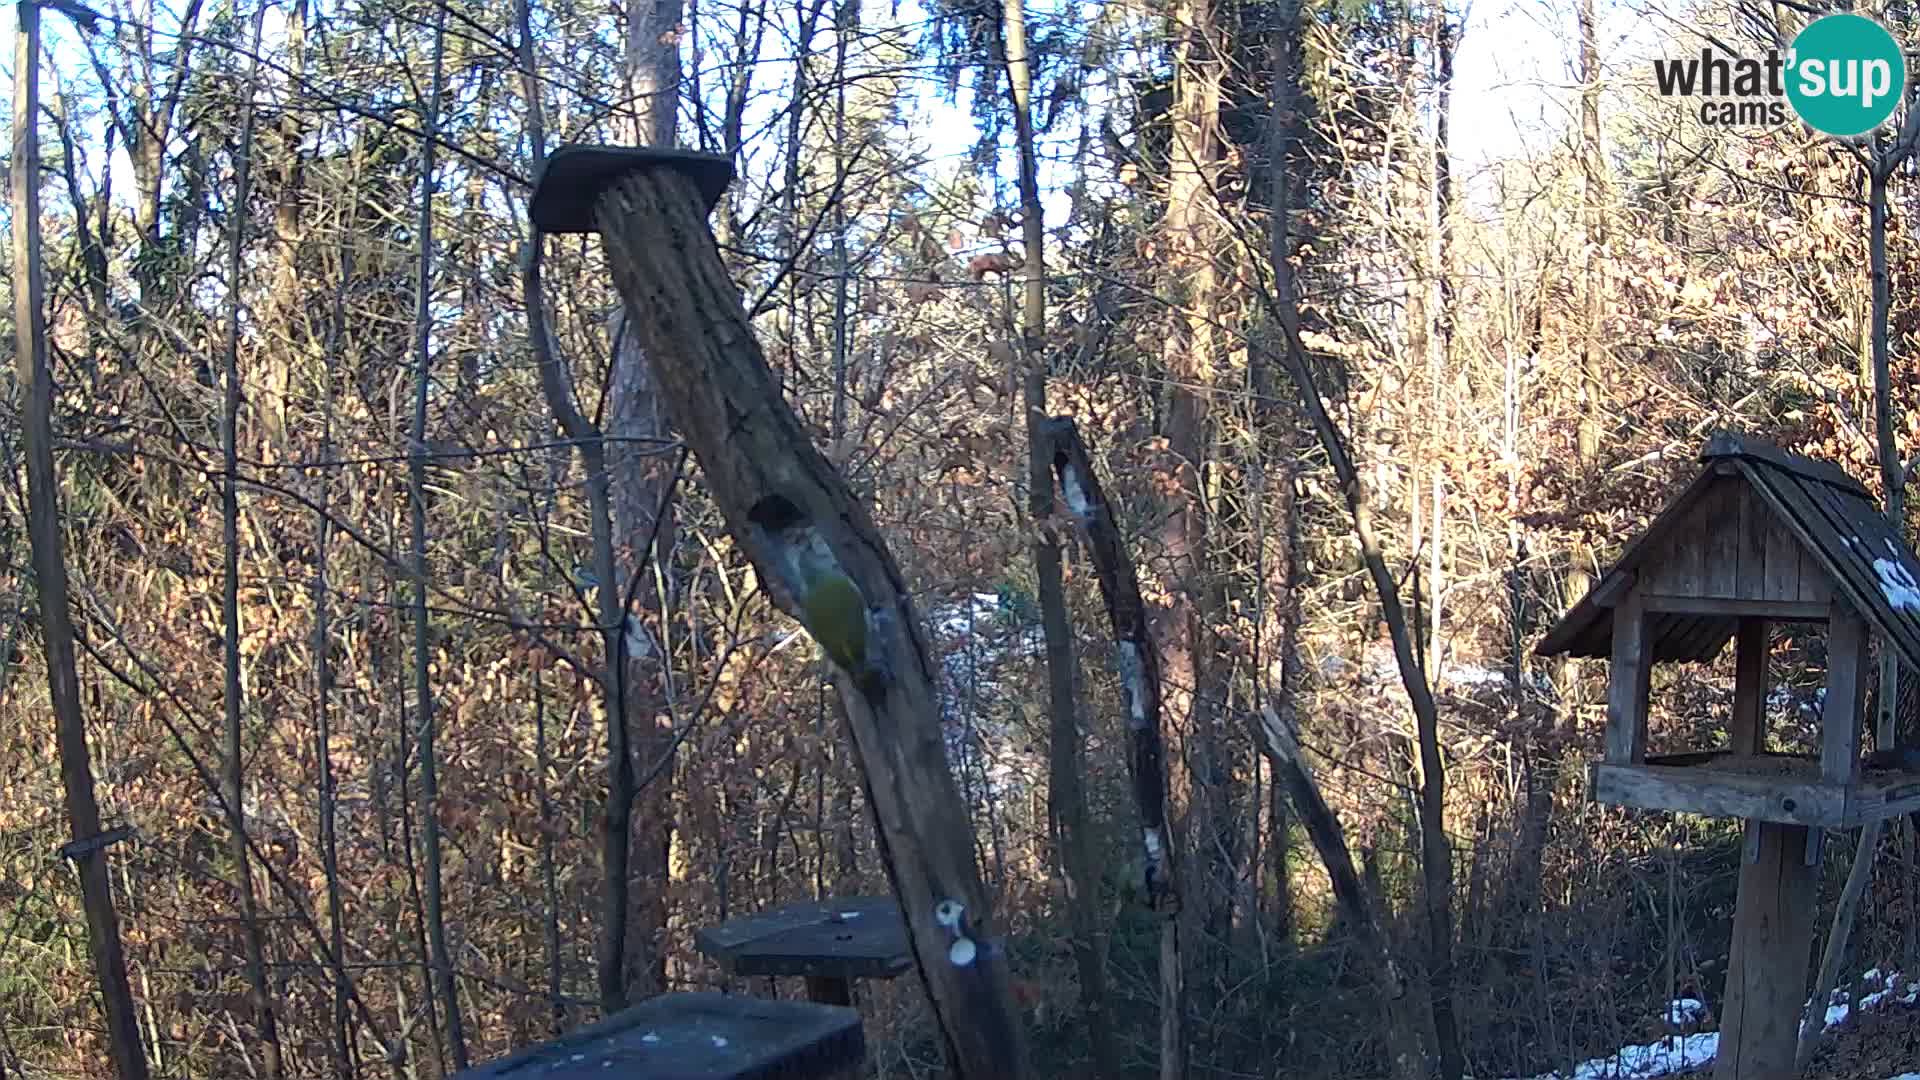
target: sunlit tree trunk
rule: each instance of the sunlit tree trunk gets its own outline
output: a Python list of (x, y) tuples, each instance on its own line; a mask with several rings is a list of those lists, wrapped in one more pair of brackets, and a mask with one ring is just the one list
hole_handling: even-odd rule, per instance
[(120, 1080), (146, 1080), (148, 1074), (108, 871), (85, 719), (82, 712), (53, 447), (54, 388), (47, 341), (39, 188), (41, 165), (37, 125), (39, 116), (40, 4), (25, 1), (17, 5), (10, 188), (17, 380), (22, 396), (20, 417), (26, 476), (27, 527), (67, 814), (74, 844), (83, 846), (74, 857), (87, 927), (87, 942), (105, 1014), (109, 1052)]

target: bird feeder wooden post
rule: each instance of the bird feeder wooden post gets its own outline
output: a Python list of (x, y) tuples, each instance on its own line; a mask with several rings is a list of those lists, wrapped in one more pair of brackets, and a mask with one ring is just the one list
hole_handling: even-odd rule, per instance
[[(1782, 1080), (1793, 1075), (1799, 1021), (1805, 1001), (1821, 840), (1824, 830), (1855, 827), (1920, 808), (1920, 774), (1893, 768), (1861, 770), (1860, 749), (1868, 641), (1874, 633), (1908, 665), (1920, 662), (1920, 563), (1859, 483), (1837, 467), (1738, 436), (1719, 433), (1700, 456), (1707, 467), (1624, 551), (1617, 562), (1544, 638), (1537, 653), (1610, 658), (1604, 758), (1589, 771), (1592, 798), (1613, 805), (1745, 819), (1746, 830), (1715, 1076), (1721, 1080)], [(1649, 673), (1657, 662), (1710, 660), (1735, 641), (1735, 689), (1725, 748), (1652, 754), (1648, 744)], [(1765, 725), (1768, 633), (1776, 621), (1825, 624), (1828, 659), (1817, 755), (1770, 752)]]
[[(596, 231), (602, 237), (610, 269), (675, 427), (701, 466), (702, 477), (736, 545), (777, 607), (806, 622), (791, 564), (793, 536), (824, 548), (868, 605), (867, 653), (885, 661), (880, 685), (837, 672), (847, 723), (877, 826), (879, 851), (894, 888), (946, 1055), (957, 1076), (973, 1080), (1024, 1080), (1029, 1074), (1024, 1037), (1014, 1009), (1003, 938), (978, 873), (971, 820), (948, 765), (934, 665), (904, 579), (866, 508), (813, 442), (772, 377), (706, 219), (733, 174), (727, 159), (710, 155), (634, 148), (569, 146), (544, 162), (528, 209), (536, 230), (551, 233)], [(777, 516), (778, 534), (765, 525)]]

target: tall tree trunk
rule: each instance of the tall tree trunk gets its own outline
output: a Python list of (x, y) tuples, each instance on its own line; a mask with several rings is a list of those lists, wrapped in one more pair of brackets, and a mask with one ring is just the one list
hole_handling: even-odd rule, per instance
[(426, 427), (431, 376), (433, 235), (432, 203), (435, 190), (435, 151), (443, 92), (446, 7), (436, 7), (432, 52), (432, 69), (421, 150), (417, 272), (414, 320), (414, 388), (408, 474), (410, 523), (415, 716), (419, 739), (426, 922), (436, 993), (446, 1013), (448, 1041), (455, 1069), (466, 1069), (468, 1060), (462, 1012), (447, 938), (443, 905), (442, 861), (438, 798), (437, 720), (430, 675), (433, 646), (428, 603), (429, 576), (426, 517)]
[[(224, 353), (223, 402), (220, 427), (223, 459), (222, 508), (223, 540), (223, 587), (222, 594), (225, 738), (225, 801), (241, 916), (241, 930), (252, 1008), (270, 1078), (284, 1075), (253, 880), (253, 864), (247, 840), (245, 813), (242, 668), (240, 651), (237, 429), (240, 398), (238, 359), (241, 328), (241, 278), (244, 266), (246, 212), (231, 214), (227, 276), (228, 323)], [(257, 88), (258, 54), (265, 6), (255, 11), (252, 39), (256, 57), (250, 70), (239, 141), (234, 153), (235, 204), (244, 209), (250, 197), (250, 177), (255, 121), (253, 95)]]
[[(1255, 709), (1269, 699), (1285, 722), (1294, 722), (1300, 616), (1299, 508), (1296, 500), (1297, 416), (1277, 417), (1278, 386), (1272, 362), (1257, 352), (1250, 360), (1256, 415), (1273, 420), (1256, 428), (1254, 498), (1263, 555), (1259, 572), (1262, 606), (1259, 628), (1274, 627), (1271, 659), (1257, 649), (1256, 686), (1263, 694)], [(1294, 172), (1298, 167), (1298, 135), (1303, 97), (1300, 66), (1300, 0), (1281, 0), (1269, 45), (1273, 99), (1267, 132), (1271, 210), (1269, 249), (1279, 319), (1291, 320), (1288, 329), (1298, 332), (1298, 302), (1294, 266)], [(1274, 885), (1273, 929), (1278, 940), (1290, 942), (1293, 930), (1290, 881), (1288, 870), (1291, 836), (1284, 780), (1275, 769), (1269, 797), (1271, 821), (1268, 854)], [(1277, 484), (1270, 465), (1279, 458)], [(1263, 556), (1270, 545), (1274, 555), (1270, 561)]]
[[(1353, 532), (1389, 632), (1398, 671), (1415, 716), (1421, 781), (1418, 805), (1431, 1019), (1437, 1036), (1438, 1064), (1444, 1079), (1458, 1080), (1464, 1070), (1452, 1002), (1452, 851), (1445, 832), (1444, 805), (1445, 768), (1439, 744), (1439, 713), (1419, 657), (1420, 647), (1409, 627), (1396, 580), (1373, 530), (1370, 499), (1343, 432), (1326, 407), (1300, 335), (1298, 311), (1271, 290), (1261, 297), (1286, 338), (1280, 357), (1298, 393), (1305, 412), (1333, 468), (1352, 519)], [(1288, 254), (1282, 241), (1270, 252), (1273, 263), (1282, 264)], [(1279, 769), (1290, 756), (1283, 753), (1272, 759)], [(1296, 809), (1308, 813), (1296, 800)], [(1273, 239), (1285, 241), (1278, 231)]]
[[(329, 944), (332, 955), (332, 1048), (337, 1080), (349, 1080), (356, 1072), (349, 1026), (349, 989), (345, 967), (345, 936), (337, 837), (337, 790), (332, 759), (332, 689), (329, 554), (333, 523), (331, 470), (319, 472), (315, 511), (315, 562), (312, 587), (314, 610), (314, 740), (319, 844), (327, 903)], [(318, 460), (331, 460), (334, 451), (335, 385), (340, 344), (346, 332), (346, 297), (353, 270), (353, 231), (342, 229), (338, 246), (339, 278), (334, 291), (323, 356), (322, 430)]]
[[(1595, 0), (1579, 0), (1576, 13), (1580, 36), (1580, 157), (1582, 181), (1580, 276), (1583, 308), (1579, 334), (1579, 418), (1576, 430), (1575, 460), (1582, 471), (1597, 466), (1605, 407), (1604, 372), (1605, 357), (1604, 330), (1606, 223), (1602, 207), (1607, 197), (1606, 168), (1601, 139), (1600, 103), (1601, 75), (1598, 53), (1598, 26)], [(1596, 559), (1589, 536), (1581, 535), (1573, 544), (1565, 585), (1564, 607), (1570, 607), (1584, 597), (1592, 583), (1591, 572)], [(1555, 664), (1554, 677), (1561, 713), (1561, 727), (1568, 736), (1576, 735), (1578, 663), (1565, 657)]]
[(109, 1049), (119, 1080), (146, 1080), (148, 1074), (107, 867), (107, 845), (102, 841), (87, 732), (81, 705), (53, 449), (54, 393), (46, 333), (39, 184), (41, 165), (37, 125), (39, 114), (40, 4), (30, 1), (17, 4), (10, 182), (17, 377), (25, 396), (21, 406), (29, 538), (63, 787), (93, 966), (105, 1014)]
[[(1435, 140), (1432, 158), (1432, 187), (1423, 203), (1428, 209), (1425, 288), (1429, 323), (1427, 369), (1431, 408), (1428, 420), (1437, 432), (1447, 429), (1444, 388), (1452, 359), (1451, 215), (1453, 198), (1449, 136), (1453, 46), (1453, 27), (1444, 4), (1435, 8), (1433, 31), (1436, 73)], [(1431, 679), (1442, 676), (1446, 486), (1445, 452), (1450, 448), (1444, 440), (1434, 444), (1428, 458), (1431, 477), (1431, 546), (1428, 579), (1429, 611), (1426, 671)]]
[(1178, 838), (1168, 821), (1167, 741), (1162, 732), (1164, 690), (1162, 668), (1135, 567), (1126, 554), (1114, 512), (1091, 465), (1091, 456), (1070, 417), (1046, 421), (1051, 460), (1069, 511), (1086, 531), (1089, 552), (1109, 615), (1129, 737), (1128, 772), (1141, 825), (1140, 870), (1146, 901), (1160, 922), (1160, 1080), (1182, 1080), (1187, 1075), (1186, 998), (1183, 957)]
[(1218, 312), (1218, 209), (1213, 196), (1220, 170), (1220, 109), (1223, 62), (1212, 0), (1176, 0), (1171, 11), (1175, 36), (1171, 150), (1165, 221), (1170, 291), (1175, 300), (1163, 358), (1169, 379), (1163, 483), (1172, 501), (1157, 533), (1170, 578), (1159, 623), (1171, 715), (1184, 721), (1184, 742), (1172, 780), (1177, 812), (1185, 814), (1190, 882), (1183, 914), (1211, 939), (1222, 931), (1230, 909), (1237, 831), (1233, 828), (1227, 764), (1217, 727), (1219, 705), (1207, 633), (1214, 624), (1212, 602), (1217, 590), (1210, 578), (1206, 473), (1208, 462), (1211, 390), (1215, 382)]
[[(1075, 656), (1065, 596), (1060, 543), (1056, 529), (1051, 437), (1047, 434), (1047, 357), (1045, 353), (1045, 286), (1043, 209), (1038, 188), (1036, 147), (1031, 108), (1032, 76), (1024, 0), (1005, 0), (1004, 49), (1017, 138), (1023, 243), (1021, 335), (1025, 424), (1028, 438), (1028, 518), (1046, 646), (1050, 718), (1048, 817), (1054, 855), (1065, 889), (1085, 1030), (1094, 1034), (1110, 1030), (1104, 958), (1097, 946), (1096, 880), (1083, 780), (1081, 734), (1076, 713)], [(1088, 1041), (1093, 1055), (1093, 1077), (1117, 1080), (1121, 1071), (1114, 1040), (1096, 1036)]]
[[(637, 924), (631, 937), (609, 925), (601, 973), (602, 1005), (616, 1008), (631, 996), (626, 982), (637, 974), (639, 998), (665, 990), (665, 895), (670, 867), (674, 770), (667, 758), (674, 744), (665, 693), (667, 628), (661, 623), (653, 637), (661, 646), (645, 655), (608, 649), (610, 676), (621, 685), (619, 710), (609, 709), (609, 723), (624, 726), (622, 755), (638, 761), (614, 767), (629, 770), (621, 828), (609, 831), (607, 855), (615, 843), (632, 846), (633, 864), (623, 850), (619, 870), (637, 891), (630, 901)], [(668, 495), (672, 475), (660, 450), (670, 439), (671, 422), (630, 319), (648, 317), (622, 308), (613, 319), (614, 361), (610, 376), (604, 455), (614, 551), (625, 572), (604, 579), (602, 619), (610, 618), (607, 632), (624, 640), (629, 618), (642, 627), (663, 614), (671, 585), (671, 554), (676, 544), (675, 512)], [(633, 108), (631, 135), (636, 144), (671, 148), (675, 143), (681, 79), (680, 47), (682, 0), (627, 0), (625, 74)], [(632, 770), (659, 777), (642, 791), (634, 788)], [(610, 858), (606, 870), (612, 891), (615, 866)], [(623, 967), (617, 976), (604, 965), (617, 961)]]

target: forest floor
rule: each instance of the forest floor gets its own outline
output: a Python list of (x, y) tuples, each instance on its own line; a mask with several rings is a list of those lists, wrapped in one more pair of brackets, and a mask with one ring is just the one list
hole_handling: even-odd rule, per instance
[(1829, 1040), (1817, 1054), (1807, 1074), (1807, 1080), (1901, 1080), (1920, 1077), (1920, 1062), (1920, 1006), (1898, 1005), (1875, 1010), (1865, 1010), (1855, 1019), (1832, 1032)]
[[(1920, 1055), (1920, 1005), (1901, 1004), (1863, 1011), (1860, 1016), (1831, 1030), (1806, 1073), (1803, 1080), (1920, 1080)], [(1702, 1079), (1713, 1075), (1714, 1066), (1710, 1063), (1669, 1076)]]
[[(1855, 986), (1866, 993), (1857, 1012), (1844, 1003), (1831, 1005), (1827, 1012), (1828, 1029), (1803, 1080), (1920, 1080), (1920, 987), (1898, 974), (1887, 975), (1877, 968), (1864, 974)], [(1713, 1076), (1719, 1033), (1710, 1029), (1672, 1036), (1650, 1044), (1620, 1047), (1616, 1053), (1584, 1062), (1571, 1071), (1572, 1080), (1652, 1080), (1656, 1078), (1704, 1078)], [(1668, 1008), (1672, 1023), (1698, 1022), (1705, 1011), (1698, 1001), (1688, 999), (1671, 1002)], [(1561, 1080), (1567, 1073), (1541, 1075), (1533, 1080)]]

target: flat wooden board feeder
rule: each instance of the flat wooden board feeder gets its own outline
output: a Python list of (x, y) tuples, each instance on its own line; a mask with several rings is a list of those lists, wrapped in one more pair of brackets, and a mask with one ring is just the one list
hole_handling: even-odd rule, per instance
[(889, 896), (795, 903), (697, 931), (696, 946), (735, 976), (805, 976), (810, 999), (835, 1004), (850, 1004), (852, 980), (867, 978), (892, 979), (913, 967), (913, 957), (905, 921), (897, 901)]
[[(1790, 1076), (1805, 989), (1821, 832), (1888, 819), (1920, 808), (1920, 773), (1862, 767), (1860, 750), (1870, 634), (1908, 668), (1920, 668), (1920, 563), (1859, 482), (1834, 465), (1787, 452), (1749, 437), (1714, 434), (1699, 458), (1707, 466), (1624, 551), (1617, 562), (1541, 641), (1537, 653), (1610, 659), (1604, 758), (1589, 771), (1592, 799), (1611, 805), (1745, 819), (1747, 831), (1716, 1077), (1725, 1080)], [(1727, 747), (1649, 756), (1647, 742), (1650, 669), (1659, 662), (1712, 660), (1732, 640), (1735, 644), (1735, 692)], [(1765, 731), (1768, 631), (1774, 621), (1825, 624), (1828, 659), (1817, 756), (1768, 752)]]
[(864, 1036), (859, 1015), (850, 1009), (807, 1002), (780, 1001), (713, 993), (677, 993), (657, 996), (578, 1031), (456, 1075), (455, 1080), (608, 1080), (612, 1078), (658, 1080), (816, 1080), (843, 1075), (865, 1058)]
[(618, 179), (632, 172), (663, 169), (681, 173), (693, 181), (704, 203), (704, 209), (710, 212), (735, 176), (731, 160), (719, 155), (667, 149), (580, 144), (571, 144), (556, 149), (541, 163), (528, 208), (531, 221), (542, 232), (560, 234), (596, 231), (595, 216), (599, 196)]

